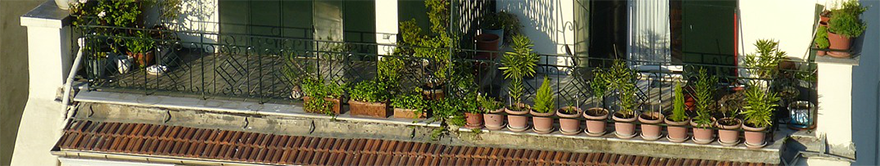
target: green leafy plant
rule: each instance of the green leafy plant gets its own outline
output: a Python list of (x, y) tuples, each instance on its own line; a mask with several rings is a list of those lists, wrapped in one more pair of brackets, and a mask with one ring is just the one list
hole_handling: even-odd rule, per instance
[(131, 53), (145, 53), (151, 51), (154, 47), (155, 42), (150, 36), (150, 35), (142, 30), (136, 30), (130, 40), (129, 39), (125, 40), (125, 45)]
[(483, 113), (500, 109), (503, 106), (501, 102), (497, 101), (496, 99), (485, 94), (481, 95), (477, 95), (477, 100), (479, 103), (479, 107), (482, 111), (482, 113)]
[(685, 112), (686, 106), (684, 102), (685, 102), (684, 96), (681, 84), (680, 82), (676, 82), (676, 84), (674, 88), (674, 99), (673, 104), (674, 108), (673, 109), (672, 114), (669, 118), (673, 121), (677, 122), (681, 122), (686, 120), (687, 116)]
[(398, 43), (399, 47), (395, 47), (395, 54), (400, 55), (405, 55), (410, 56), (414, 54), (413, 47), (418, 46), (423, 39), (425, 34), (422, 34), (422, 30), (417, 24), (416, 19), (410, 19), (412, 20), (404, 21), (400, 22), (399, 29), (401, 37), (401, 41)]
[(830, 45), (830, 43), (827, 34), (827, 28), (824, 26), (819, 26), (819, 27), (816, 32), (816, 36), (814, 40), (814, 42), (819, 49), (827, 49)]
[[(302, 89), (304, 94), (311, 97), (316, 98), (334, 98), (336, 99), (341, 98), (344, 92), (344, 84), (342, 85), (334, 83), (325, 83), (324, 79), (314, 78), (308, 78), (303, 81)], [(335, 80), (332, 82), (336, 82), (339, 80)]]
[(620, 109), (617, 111), (625, 118), (634, 116), (634, 112), (638, 103), (636, 103), (637, 97), (636, 95), (637, 89), (635, 85), (636, 76), (633, 70), (629, 69), (624, 61), (620, 60), (615, 60), (614, 64), (608, 73), (610, 76), (614, 76), (612, 81), (610, 79), (610, 87), (618, 91), (619, 95), (618, 97)]
[(383, 82), (375, 80), (370, 80), (368, 81), (363, 81), (356, 84), (356, 85), (349, 89), (350, 96), (352, 100), (360, 101), (365, 102), (386, 102), (389, 94), (386, 90), (386, 86)]
[[(519, 20), (516, 15), (503, 11), (496, 13), (497, 21), (498, 19), (499, 24), (501, 24), (505, 30), (505, 36), (514, 36), (522, 34), (520, 33), (522, 25), (520, 24)], [(513, 41), (508, 38), (505, 38), (506, 42), (508, 42)]]
[(744, 92), (740, 91), (732, 93), (722, 96), (718, 101), (719, 109), (723, 117), (728, 118), (733, 118), (737, 116), (741, 111), (744, 106)]
[(442, 33), (441, 35), (429, 38), (424, 39), (419, 43), (419, 47), (414, 48), (415, 53), (415, 57), (428, 59), (430, 61), (433, 72), (431, 76), (438, 82), (441, 83), (445, 82), (448, 78), (448, 70), (452, 67), (453, 63), (451, 63), (451, 54), (449, 49), (453, 46), (452, 40), (446, 33)]
[(304, 103), (304, 110), (311, 113), (321, 113), (332, 116), (335, 115), (332, 111), (332, 107), (333, 107), (335, 103), (325, 100), (322, 98), (316, 98), (314, 99), (307, 101), (309, 102)]
[(600, 68), (595, 68), (592, 73), (593, 73), (593, 77), (589, 85), (595, 99), (599, 100), (599, 103), (603, 103), (602, 104), (604, 108), (604, 102), (603, 102), (608, 89), (609, 80), (608, 75), (605, 70), (604, 70)]
[(712, 122), (711, 110), (716, 102), (714, 98), (715, 87), (718, 81), (717, 77), (713, 75), (708, 75), (706, 69), (702, 68), (697, 68), (697, 72), (696, 79), (694, 83), (694, 92), (695, 104), (697, 116), (694, 118), (694, 122), (698, 124), (699, 127), (710, 127)]
[(148, 1), (132, 0), (108, 0), (104, 1), (99, 1), (95, 15), (99, 16), (101, 21), (109, 23), (109, 25), (119, 27), (136, 27), (138, 18), (142, 13), (141, 7), (146, 5), (143, 3), (148, 3)]
[(413, 93), (408, 93), (410, 94), (405, 94), (397, 95), (393, 98), (391, 100), (391, 106), (395, 107), (396, 108), (408, 109), (412, 109), (416, 111), (416, 114), (422, 114), (428, 106), (428, 102), (425, 100), (421, 94)]
[(435, 33), (439, 33), (446, 32), (449, 22), (449, 0), (425, 0), (425, 6), (427, 10), (427, 14), (429, 19), (432, 24), (431, 31)]
[(398, 57), (385, 56), (377, 64), (377, 75), (378, 79), (390, 85), (397, 85), (400, 78), (399, 73), (405, 66), (403, 60)]
[(778, 45), (780, 44), (776, 41), (767, 39), (760, 39), (754, 44), (757, 48), (755, 53), (746, 54), (743, 64), (752, 75), (756, 77), (760, 80), (769, 80), (779, 72), (777, 67), (779, 63), (786, 57), (786, 52), (779, 50)]
[(513, 37), (512, 50), (511, 52), (506, 52), (501, 61), (503, 66), (498, 68), (503, 71), (505, 78), (510, 80), (508, 87), (508, 92), (512, 99), (512, 103), (521, 103), (524, 89), (523, 80), (524, 77), (530, 77), (535, 75), (535, 67), (537, 66), (538, 56), (533, 51), (532, 47), (534, 46), (530, 40), (525, 35), (518, 35)]
[(859, 18), (862, 13), (868, 9), (860, 5), (857, 0), (848, 0), (843, 2), (839, 9), (833, 10), (829, 22), (829, 31), (843, 36), (851, 38), (860, 36), (866, 29), (867, 27), (863, 21)]
[(160, 19), (166, 21), (170, 21), (178, 18), (182, 5), (181, 7), (182, 0), (160, 0), (155, 3), (160, 7)]
[(776, 92), (769, 92), (753, 86), (747, 89), (745, 93), (745, 103), (744, 110), (742, 114), (746, 124), (751, 126), (760, 128), (768, 126), (772, 123), (771, 117), (776, 106), (779, 100), (780, 100)]
[(539, 88), (536, 93), (535, 102), (534, 108), (535, 112), (543, 113), (547, 113), (553, 111), (555, 108), (554, 95), (550, 86), (550, 81), (548, 77), (544, 77), (544, 78), (543, 82)]

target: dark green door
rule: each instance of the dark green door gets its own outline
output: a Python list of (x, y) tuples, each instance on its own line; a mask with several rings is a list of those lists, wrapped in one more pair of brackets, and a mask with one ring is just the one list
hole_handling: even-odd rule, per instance
[(698, 0), (694, 1), (684, 0), (682, 3), (683, 12), (682, 17), (683, 21), (682, 32), (683, 61), (687, 63), (716, 64), (714, 65), (735, 65), (735, 49), (734, 45), (735, 41), (734, 30), (735, 30), (734, 17), (737, 1), (735, 0)]

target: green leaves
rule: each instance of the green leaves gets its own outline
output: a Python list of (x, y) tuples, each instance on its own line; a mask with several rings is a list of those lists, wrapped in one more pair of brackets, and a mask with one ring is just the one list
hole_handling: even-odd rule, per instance
[(481, 113), (483, 113), (496, 110), (502, 108), (502, 103), (496, 100), (495, 98), (489, 97), (485, 94), (481, 95), (478, 95), (477, 98), (478, 103), (479, 101), (480, 106), (479, 106), (482, 111)]
[(718, 82), (718, 78), (713, 75), (708, 75), (706, 69), (699, 67), (697, 70), (696, 80), (694, 84), (694, 94), (696, 110), (697, 116), (693, 118), (698, 125), (699, 123), (699, 127), (710, 127), (712, 120), (711, 114), (711, 110), (716, 102), (714, 98), (714, 94), (716, 86)]
[(860, 36), (864, 32), (867, 27), (863, 21), (859, 17), (867, 8), (860, 5), (858, 1), (854, 0), (848, 0), (842, 4), (840, 8), (832, 11), (831, 17), (829, 21), (829, 30), (834, 33), (847, 37), (851, 38)]
[(544, 79), (539, 89), (537, 90), (536, 95), (534, 109), (536, 112), (543, 113), (547, 113), (553, 111), (555, 108), (555, 102), (553, 102), (553, 101), (555, 97), (550, 86), (550, 81), (548, 77), (544, 77)]
[(425, 6), (428, 11), (427, 12), (429, 19), (432, 24), (431, 28), (432, 32), (437, 33), (445, 32), (447, 27), (449, 26), (449, 1), (447, 0), (425, 0)]
[(508, 90), (510, 95), (516, 102), (520, 102), (523, 95), (524, 88), (523, 85), (523, 77), (530, 77), (535, 75), (535, 68), (537, 65), (538, 58), (537, 54), (533, 53), (533, 45), (527, 36), (522, 35), (514, 35), (512, 45), (513, 51), (505, 53), (505, 56), (501, 59), (502, 66), (498, 68), (503, 71), (505, 78), (510, 80)]
[(125, 43), (125, 45), (128, 49), (130, 52), (137, 53), (145, 53), (150, 51), (153, 49), (155, 42), (148, 33), (143, 30), (136, 30), (133, 35), (131, 39), (123, 39)]
[(390, 94), (386, 90), (386, 84), (380, 81), (374, 80), (370, 80), (368, 81), (364, 81), (357, 83), (354, 87), (349, 90), (350, 96), (352, 100), (367, 102), (385, 102)]
[(605, 70), (604, 70), (600, 68), (597, 68), (593, 70), (593, 78), (589, 85), (593, 93), (593, 96), (597, 99), (603, 99), (607, 93), (609, 81), (612, 78), (607, 78), (609, 77)]
[(396, 108), (408, 109), (412, 109), (416, 110), (417, 113), (420, 114), (428, 107), (428, 101), (424, 100), (423, 96), (420, 94), (415, 93), (411, 93), (409, 94), (405, 94), (397, 95), (393, 98), (391, 100), (391, 105)]
[(304, 94), (311, 97), (316, 98), (322, 98), (326, 97), (331, 98), (338, 98), (342, 97), (344, 91), (343, 87), (346, 85), (340, 85), (333, 82), (338, 82), (335, 80), (327, 85), (323, 79), (315, 78), (308, 78), (303, 81), (301, 88)]
[(685, 113), (685, 101), (683, 92), (682, 87), (680, 82), (676, 82), (676, 84), (674, 88), (674, 97), (673, 106), (674, 106), (672, 114), (670, 117), (671, 120), (677, 122), (681, 122), (685, 120), (686, 120), (687, 116)]
[(825, 49), (829, 47), (830, 45), (830, 43), (827, 34), (827, 28), (824, 26), (819, 26), (819, 27), (816, 32), (816, 36), (814, 40), (814, 41), (819, 49)]
[(761, 89), (756, 86), (751, 86), (753, 87), (748, 88), (745, 94), (745, 99), (746, 105), (742, 114), (744, 117), (745, 123), (759, 128), (769, 126), (772, 122), (771, 118), (775, 109), (780, 98), (778, 97), (776, 92), (768, 92)]
[(755, 44), (757, 53), (746, 54), (743, 65), (745, 66), (750, 73), (756, 76), (760, 79), (768, 80), (772, 77), (778, 72), (777, 67), (780, 61), (782, 61), (786, 55), (786, 52), (779, 50), (778, 46), (778, 42), (774, 40), (764, 39), (759, 39)]
[(611, 69), (607, 72), (609, 80), (607, 80), (610, 87), (620, 92), (618, 97), (620, 109), (618, 112), (624, 115), (634, 115), (634, 110), (636, 109), (637, 103), (636, 102), (637, 98), (636, 94), (637, 90), (635, 83), (636, 77), (635, 72), (628, 68), (625, 61), (620, 60), (615, 60), (613, 65)]

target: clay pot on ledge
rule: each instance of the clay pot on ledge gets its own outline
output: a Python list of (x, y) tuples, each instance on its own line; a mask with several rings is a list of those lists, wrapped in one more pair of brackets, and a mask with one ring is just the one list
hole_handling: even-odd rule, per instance
[(154, 55), (153, 51), (149, 51), (145, 53), (141, 53), (127, 52), (130, 58), (131, 57), (136, 60), (141, 67), (145, 67), (149, 66), (153, 64)]
[(641, 124), (641, 137), (645, 140), (657, 140), (661, 138), (661, 132), (662, 126), (658, 125), (664, 121), (664, 116), (658, 112), (646, 112), (639, 115), (638, 119)]
[(508, 129), (512, 131), (521, 132), (529, 129), (528, 122), (529, 117), (523, 115), (530, 113), (531, 109), (529, 105), (522, 103), (516, 103), (511, 106), (516, 106), (522, 109), (519, 110), (510, 109), (510, 106), (505, 107), (505, 113), (507, 113), (508, 123)]
[(531, 109), (530, 114), (533, 115), (532, 119), (534, 127), (533, 128), (536, 133), (547, 134), (553, 132), (554, 130), (553, 123), (554, 125), (554, 119), (552, 116), (556, 113), (554, 109), (550, 111), (545, 113), (541, 113)]
[(376, 102), (365, 102), (353, 100), (349, 100), (350, 108), (351, 115), (356, 116), (365, 116), (382, 118), (386, 118), (392, 113), (386, 108), (386, 103)]
[(586, 134), (592, 136), (600, 136), (605, 134), (606, 127), (607, 123), (607, 119), (610, 111), (606, 109), (602, 108), (595, 107), (591, 108), (584, 112), (583, 116), (587, 119), (586, 122), (587, 125)]
[(506, 125), (504, 122), (505, 115), (499, 113), (501, 113), (505, 111), (505, 109), (501, 108), (503, 109), (491, 110), (486, 114), (482, 114), (484, 115), (485, 126), (487, 129), (494, 130), (499, 130), (503, 129)]
[(421, 111), (421, 113), (417, 113), (419, 112), (415, 109), (393, 108), (393, 117), (396, 118), (416, 119), (424, 119), (427, 117), (427, 113), (425, 111)]
[(465, 113), (466, 121), (466, 127), (470, 129), (479, 129), (483, 128), (484, 117), (483, 114), (477, 113), (473, 113), (467, 112)]
[(678, 143), (685, 142), (688, 138), (688, 131), (687, 133), (688, 128), (686, 127), (690, 121), (689, 117), (686, 119), (682, 121), (678, 122), (671, 120), (670, 117), (665, 117), (667, 118), (664, 118), (667, 125), (667, 138), (670, 142), (674, 142)]
[(695, 123), (694, 119), (691, 119), (690, 123), (693, 128), (693, 139), (696, 144), (708, 144), (714, 141), (714, 131), (715, 130), (710, 127), (714, 126), (715, 122), (714, 118), (713, 118), (711, 123), (707, 125), (699, 125)]
[[(334, 115), (340, 115), (341, 113), (341, 104), (340, 99), (330, 98), (326, 98), (325, 96), (324, 100), (332, 103), (333, 104), (331, 107), (331, 113), (332, 111)], [(308, 102), (313, 99), (309, 96), (305, 96), (302, 98), (304, 103), (308, 103)], [(306, 112), (317, 113), (315, 112), (313, 112), (306, 110)], [(318, 113), (320, 113), (321, 112), (317, 112)]]
[(493, 34), (484, 33), (476, 37), (477, 43), (477, 50), (479, 50), (476, 56), (476, 59), (483, 60), (493, 60), (499, 55), (493, 51), (499, 51), (500, 36)]
[(745, 138), (745, 144), (748, 148), (752, 149), (756, 149), (764, 147), (766, 144), (765, 139), (767, 127), (752, 127), (750, 124), (746, 123), (742, 123), (742, 128), (746, 131), (744, 132)]
[(634, 137), (636, 135), (634, 122), (636, 121), (637, 117), (636, 115), (625, 115), (618, 112), (613, 114), (612, 118), (615, 122), (615, 134), (618, 138), (627, 139)]
[(580, 122), (577, 118), (582, 114), (582, 110), (579, 108), (571, 106), (566, 106), (556, 111), (556, 113), (559, 118), (560, 129), (559, 129), (562, 134), (567, 135), (577, 135), (580, 131)]
[(719, 137), (719, 141), (722, 145), (729, 146), (733, 146), (738, 144), (739, 130), (742, 125), (742, 121), (740, 119), (730, 118), (723, 118), (716, 122), (719, 129), (718, 133)]
[[(852, 38), (847, 37), (833, 33), (829, 31), (828, 34), (829, 43), (830, 43), (829, 49), (836, 50), (849, 50), (851, 46)], [(832, 57), (839, 58), (848, 58), (851, 56), (849, 52), (845, 51), (828, 51), (827, 54), (828, 55)]]

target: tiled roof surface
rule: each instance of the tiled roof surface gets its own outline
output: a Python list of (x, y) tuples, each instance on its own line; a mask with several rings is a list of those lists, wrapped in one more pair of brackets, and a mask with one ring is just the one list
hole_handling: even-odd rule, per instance
[(733, 165), (766, 165), (759, 163), (749, 163), (692, 159), (679, 159), (600, 153), (577, 153), (559, 151), (516, 149), (485, 147), (450, 146), (440, 144), (372, 139), (344, 139), (266, 134), (247, 132), (135, 123), (123, 123), (88, 121), (74, 121), (69, 123), (57, 145), (63, 150), (75, 150), (144, 155), (170, 156), (268, 164), (342, 165)]

